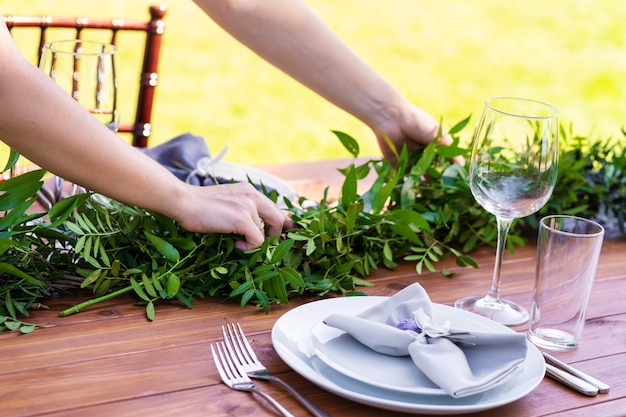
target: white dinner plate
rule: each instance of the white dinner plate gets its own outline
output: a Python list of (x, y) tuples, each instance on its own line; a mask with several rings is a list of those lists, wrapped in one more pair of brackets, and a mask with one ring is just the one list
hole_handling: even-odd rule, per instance
[[(272, 343), (279, 356), (296, 372), (322, 388), (335, 394), (354, 401), (376, 407), (395, 411), (444, 415), (471, 413), (494, 408), (510, 403), (530, 393), (543, 379), (545, 372), (545, 363), (541, 354), (532, 344), (528, 343), (527, 355), (522, 365), (523, 371), (504, 384), (482, 393), (457, 399), (447, 395), (441, 395), (435, 388), (431, 393), (425, 385), (416, 389), (423, 389), (422, 393), (408, 392), (396, 389), (398, 384), (390, 385), (388, 390), (379, 383), (364, 382), (361, 375), (356, 378), (346, 375), (345, 365), (340, 373), (317, 355), (321, 352), (329, 356), (331, 350), (313, 346), (312, 332), (326, 316), (332, 313), (357, 314), (382, 301), (385, 297), (366, 296), (325, 299), (305, 304), (287, 312), (277, 320), (272, 330)], [(486, 330), (513, 332), (512, 330), (495, 322), (469, 312), (438, 304), (433, 305), (438, 316), (445, 317), (455, 324), (461, 323), (470, 330)], [(366, 366), (371, 365), (366, 362), (360, 365)]]
[(221, 161), (212, 166), (212, 173), (214, 176), (233, 180), (239, 182), (248, 182), (248, 178), (255, 184), (263, 185), (267, 188), (276, 190), (279, 196), (277, 204), (283, 208), (285, 207), (283, 196), (294, 203), (297, 199), (297, 194), (285, 181), (271, 174), (261, 170), (250, 167)]

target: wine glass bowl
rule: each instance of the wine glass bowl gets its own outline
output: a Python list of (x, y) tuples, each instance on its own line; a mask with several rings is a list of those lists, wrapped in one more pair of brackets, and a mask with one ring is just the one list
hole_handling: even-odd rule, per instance
[(498, 239), (493, 277), (490, 291), (484, 296), (469, 296), (456, 301), (456, 307), (482, 315), (506, 325), (513, 326), (525, 323), (530, 315), (525, 308), (500, 296), (500, 275), (502, 258), (510, 225), (514, 219), (525, 217), (538, 211), (549, 199), (556, 183), (558, 162), (558, 109), (548, 104), (532, 100), (507, 97), (497, 97), (486, 101), (473, 141), (469, 170), (469, 181), (471, 192), (478, 203), (488, 212), (495, 215), (498, 228)]
[(100, 42), (78, 39), (48, 41), (43, 48), (39, 67), (46, 74), (58, 85), (93, 115), (112, 131), (116, 132), (119, 125), (119, 116), (117, 104), (116, 48), (114, 45)]

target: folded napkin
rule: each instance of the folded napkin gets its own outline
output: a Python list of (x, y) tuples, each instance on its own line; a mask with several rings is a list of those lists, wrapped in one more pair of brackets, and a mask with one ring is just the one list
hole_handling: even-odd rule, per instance
[(423, 288), (417, 283), (407, 287), (388, 299), (355, 316), (343, 314), (331, 314), (323, 321), (328, 325), (345, 331), (361, 343), (379, 353), (395, 356), (403, 356), (410, 355), (415, 365), (432, 381), (452, 397), (459, 398), (478, 393), (491, 388), (507, 380), (521, 371), (521, 363), (525, 360), (527, 345), (525, 334), (510, 332), (467, 331), (462, 329), (452, 329), (448, 322), (440, 323), (436, 319), (430, 299)]
[(138, 149), (161, 164), (181, 180), (194, 185), (215, 185), (215, 179), (212, 172), (212, 166), (220, 161), (226, 152), (227, 147), (222, 150), (219, 155), (213, 158), (210, 153), (204, 138), (188, 133), (176, 137), (162, 144), (152, 147)]

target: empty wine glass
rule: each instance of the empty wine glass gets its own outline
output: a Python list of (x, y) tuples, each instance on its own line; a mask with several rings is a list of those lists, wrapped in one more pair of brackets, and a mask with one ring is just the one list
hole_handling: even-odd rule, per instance
[[(117, 132), (120, 120), (117, 104), (116, 47), (111, 44), (94, 41), (77, 39), (48, 41), (43, 48), (39, 66), (42, 71), (49, 76), (72, 97), (102, 123), (112, 131)], [(55, 194), (60, 197), (63, 180), (57, 177)], [(75, 194), (78, 188), (74, 185), (71, 193)]]
[(496, 216), (498, 233), (495, 265), (490, 291), (484, 296), (471, 296), (456, 300), (455, 307), (482, 315), (508, 326), (524, 324), (530, 316), (524, 307), (500, 297), (500, 276), (502, 259), (510, 226), (513, 220), (535, 213), (548, 201), (554, 188), (557, 176), (558, 154), (558, 109), (548, 104), (531, 100), (506, 97), (496, 97), (486, 101), (472, 145), (469, 182), (472, 193), (478, 203), (486, 210)]

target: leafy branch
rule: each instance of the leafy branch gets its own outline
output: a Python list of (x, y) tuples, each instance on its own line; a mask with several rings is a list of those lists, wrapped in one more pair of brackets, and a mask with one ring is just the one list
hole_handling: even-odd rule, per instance
[[(138, 303), (145, 307), (147, 319), (154, 320), (156, 303), (175, 301), (191, 309), (195, 297), (217, 297), (236, 300), (242, 305), (254, 304), (268, 311), (272, 303), (287, 303), (291, 297), (304, 293), (357, 295), (359, 286), (371, 285), (366, 278), (377, 268), (394, 268), (402, 261), (414, 262), (417, 272), (436, 271), (440, 261), (452, 256), (459, 266), (478, 267), (469, 254), (479, 246), (495, 244), (497, 232), (492, 216), (475, 203), (469, 188), (466, 168), (449, 162), (455, 155), (469, 158), (468, 150), (460, 146), (460, 134), (470, 121), (468, 117), (449, 130), (455, 141), (451, 146), (441, 147), (434, 142), (410, 155), (403, 149), (398, 152), (398, 164), (393, 168), (386, 159), (374, 159), (359, 165), (353, 163), (341, 170), (345, 178), (336, 203), (331, 205), (327, 189), (320, 202), (304, 204), (304, 197), (298, 202), (285, 201), (296, 227), (277, 237), (267, 239), (260, 248), (243, 252), (235, 247), (236, 235), (190, 233), (165, 216), (88, 193), (70, 197), (57, 203), (47, 213), (28, 213), (42, 182), (44, 171), (34, 171), (0, 183), (0, 208), (5, 214), (0, 220), (0, 329), (31, 331), (36, 325), (23, 322), (21, 317), (29, 317), (29, 309), (53, 296), (89, 290), (93, 298), (59, 313), (68, 315), (125, 293), (134, 293)], [(600, 220), (624, 231), (624, 210), (626, 203), (625, 151), (615, 140), (592, 141), (561, 129), (562, 144), (559, 179), (552, 198), (540, 213), (515, 223), (508, 241), (510, 250), (524, 243), (524, 232), (535, 225), (538, 217), (548, 213), (571, 213)], [(333, 132), (356, 159), (359, 152), (358, 142), (344, 132)], [(357, 193), (357, 184), (371, 172), (376, 174), (373, 184), (362, 196)], [(450, 270), (441, 269), (442, 276), (452, 276)]]

